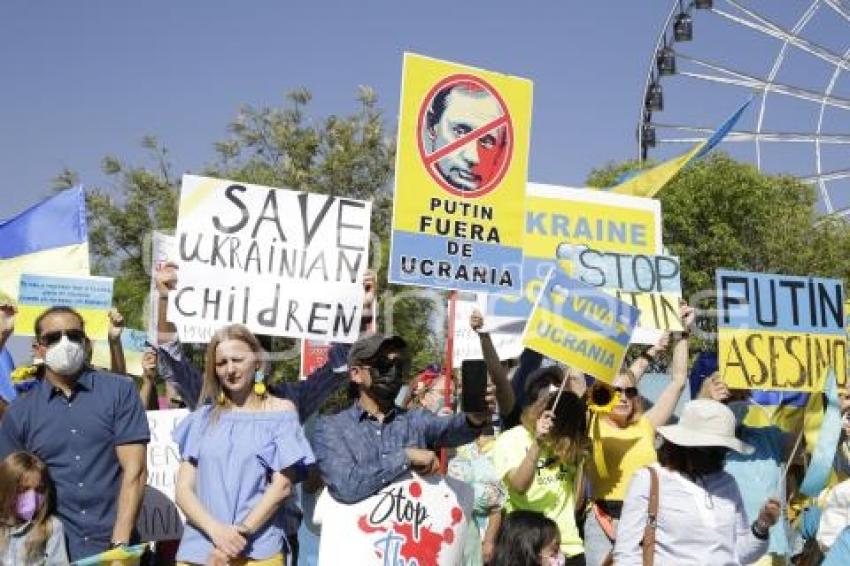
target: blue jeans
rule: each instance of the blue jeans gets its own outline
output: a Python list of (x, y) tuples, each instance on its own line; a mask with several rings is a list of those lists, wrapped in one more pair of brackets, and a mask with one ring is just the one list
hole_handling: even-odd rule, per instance
[[(587, 514), (584, 529), (584, 538), (585, 558), (587, 566), (599, 566), (602, 562), (613, 549), (613, 545), (611, 541), (607, 536), (597, 520), (594, 512), (591, 509)], [(616, 527), (616, 519), (614, 523)]]

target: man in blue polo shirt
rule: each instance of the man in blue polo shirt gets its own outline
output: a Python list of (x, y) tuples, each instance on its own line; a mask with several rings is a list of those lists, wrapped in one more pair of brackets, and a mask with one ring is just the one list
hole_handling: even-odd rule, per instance
[(129, 544), (144, 492), (146, 480), (146, 445), (149, 439), (149, 430), (144, 409), (134, 384), (127, 378), (95, 370), (85, 365), (86, 351), (89, 346), (82, 317), (75, 310), (65, 307), (51, 307), (36, 319), (37, 354), (46, 364), (44, 378), (34, 389), (11, 404), (0, 427), (0, 459), (12, 452), (24, 450), (34, 453), (46, 463), (56, 489), (58, 515), (67, 534), (69, 556), (72, 561), (103, 552), (110, 548)]

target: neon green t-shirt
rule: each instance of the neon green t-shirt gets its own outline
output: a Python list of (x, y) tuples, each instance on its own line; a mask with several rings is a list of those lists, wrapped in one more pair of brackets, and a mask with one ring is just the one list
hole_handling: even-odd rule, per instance
[(507, 479), (507, 474), (519, 467), (533, 441), (533, 436), (525, 427), (519, 425), (504, 432), (497, 438), (489, 454), (497, 473), (504, 483), (508, 492), (507, 511), (520, 509), (541, 512), (547, 517), (555, 521), (559, 528), (561, 540), (561, 551), (568, 557), (583, 553), (584, 549), (575, 521), (575, 488), (576, 468), (574, 464), (557, 463), (553, 454), (545, 449), (541, 450), (534, 478), (527, 492), (522, 494), (512, 489)]

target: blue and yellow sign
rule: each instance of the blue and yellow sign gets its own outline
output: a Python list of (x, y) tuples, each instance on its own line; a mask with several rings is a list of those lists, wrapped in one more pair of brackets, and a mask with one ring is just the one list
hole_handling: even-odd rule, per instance
[(551, 358), (558, 360), (603, 381), (611, 383), (617, 375), (639, 316), (639, 311), (629, 304), (570, 277), (560, 269), (553, 267), (548, 275), (523, 335), (523, 345)]
[(531, 113), (532, 83), (527, 80), (405, 53), (403, 71), (389, 276), (391, 283), (494, 293), (517, 294), (521, 291), (523, 222)]
[(766, 274), (718, 270), (716, 274), (718, 321), (719, 371), (729, 387), (736, 388), (819, 392), (824, 390), (825, 377), (829, 368), (834, 368), (838, 387), (844, 387), (846, 382), (847, 339), (844, 310), (845, 296), (843, 282), (837, 279)]
[(626, 254), (659, 255), (662, 250), (661, 209), (658, 200), (612, 194), (601, 191), (529, 183), (526, 204), (523, 275), (524, 289), (521, 297), (502, 296), (489, 298), (486, 316), (527, 318), (542, 287), (543, 281), (551, 268), (557, 265), (569, 273), (572, 268), (569, 259), (559, 260), (559, 251), (566, 246), (585, 246), (601, 252), (614, 252)]

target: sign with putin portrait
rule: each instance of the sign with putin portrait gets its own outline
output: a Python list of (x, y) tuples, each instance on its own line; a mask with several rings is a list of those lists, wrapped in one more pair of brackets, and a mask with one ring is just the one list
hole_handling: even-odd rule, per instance
[(408, 53), (404, 55), (389, 276), (391, 283), (502, 294), (520, 294), (522, 287), (522, 245), (532, 92), (532, 83), (525, 79), (481, 70)]

